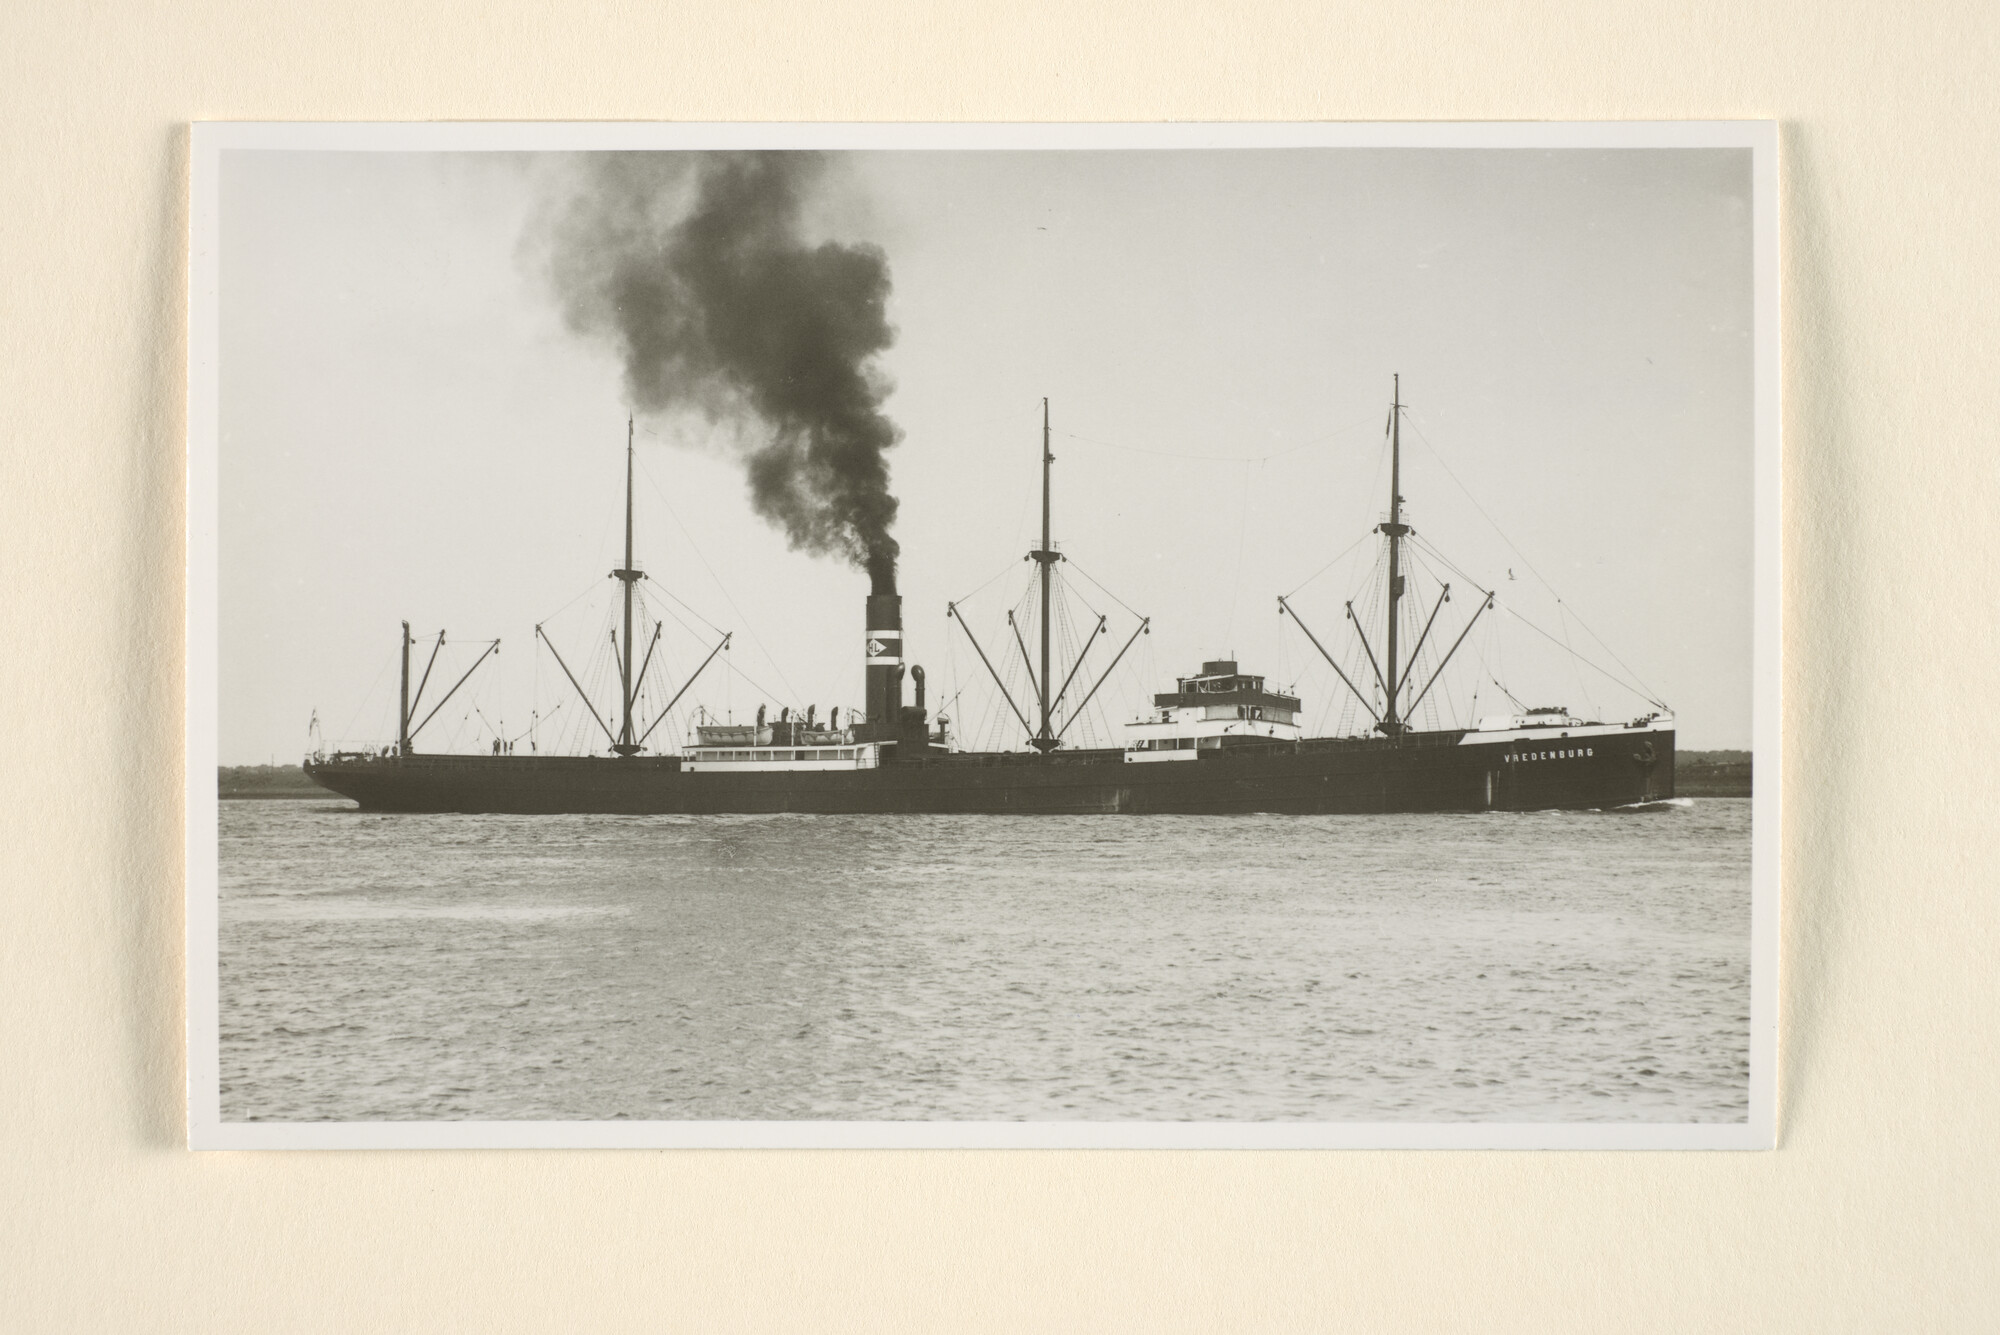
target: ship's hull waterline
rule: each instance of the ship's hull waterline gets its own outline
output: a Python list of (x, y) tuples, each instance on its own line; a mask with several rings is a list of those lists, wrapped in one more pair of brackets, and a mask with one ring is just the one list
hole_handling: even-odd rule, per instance
[(1673, 797), (1674, 731), (1645, 726), (1596, 734), (1468, 743), (1464, 732), (1413, 733), (1400, 739), (1326, 740), (1208, 752), (1181, 763), (1130, 764), (1119, 750), (1060, 753), (1047, 758), (1027, 754), (958, 753), (846, 772), (685, 772), (678, 757), (423, 756), (330, 760), (305, 766), (312, 779), (370, 811), (515, 814), (1350, 814), (1611, 809)]

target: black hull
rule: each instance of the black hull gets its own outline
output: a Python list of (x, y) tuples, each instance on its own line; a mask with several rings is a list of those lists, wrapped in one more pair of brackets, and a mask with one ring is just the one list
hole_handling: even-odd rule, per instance
[(1464, 732), (1413, 734), (1397, 740), (1324, 739), (1289, 745), (1206, 752), (1189, 761), (1131, 763), (1117, 750), (1040, 756), (961, 754), (842, 772), (687, 773), (674, 757), (425, 756), (309, 762), (304, 769), (316, 782), (372, 811), (535, 814), (1236, 814), (1240, 813), (1343, 814), (1608, 809), (1673, 797), (1674, 731), (1649, 726), (1590, 736), (1460, 744)]

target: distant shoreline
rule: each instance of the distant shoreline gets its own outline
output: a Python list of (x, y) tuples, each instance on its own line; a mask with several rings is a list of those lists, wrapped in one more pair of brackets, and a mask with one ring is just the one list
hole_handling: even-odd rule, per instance
[(1751, 753), (1744, 751), (1683, 751), (1676, 754), (1675, 791), (1679, 797), (1752, 797), (1753, 765)]
[(299, 799), (336, 796), (311, 780), (299, 765), (252, 765), (248, 766), (220, 766), (218, 774), (218, 796), (225, 800)]
[[(1685, 797), (1752, 797), (1753, 762), (1748, 751), (1682, 751), (1676, 755), (1675, 795)], [(293, 800), (336, 797), (312, 781), (298, 765), (219, 766), (218, 797), (224, 800)]]

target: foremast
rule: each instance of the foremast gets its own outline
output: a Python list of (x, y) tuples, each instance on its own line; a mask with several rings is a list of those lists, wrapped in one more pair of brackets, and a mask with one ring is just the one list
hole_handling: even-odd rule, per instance
[(611, 576), (621, 582), (622, 588), (624, 634), (621, 649), (620, 669), (623, 712), (619, 737), (611, 749), (620, 756), (632, 756), (642, 749), (634, 734), (635, 683), (633, 677), (633, 615), (634, 585), (646, 575), (634, 567), (634, 517), (633, 494), (634, 470), (634, 421), (628, 416), (627, 484), (626, 496), (624, 561), (622, 568), (611, 571)]
[(1052, 704), (1050, 693), (1052, 566), (1062, 558), (1053, 548), (1051, 534), (1051, 467), (1053, 463), (1048, 400), (1045, 396), (1043, 400), (1042, 459), (1042, 525), (1040, 546), (1029, 553), (1029, 557), (1039, 563), (1040, 603), (1039, 634), (1039, 675), (1037, 680), (1039, 711), (1039, 727), (1029, 744), (1044, 755), (1062, 745), (1052, 727)]
[(1407, 730), (1399, 709), (1398, 650), (1399, 603), (1404, 591), (1405, 581), (1400, 569), (1400, 543), (1411, 531), (1409, 526), (1401, 522), (1400, 469), (1400, 374), (1395, 372), (1392, 381), (1392, 404), (1390, 426), (1392, 457), (1389, 520), (1377, 528), (1388, 539), (1387, 623), (1385, 641), (1385, 679), (1386, 707), (1377, 727), (1386, 734), (1394, 735)]

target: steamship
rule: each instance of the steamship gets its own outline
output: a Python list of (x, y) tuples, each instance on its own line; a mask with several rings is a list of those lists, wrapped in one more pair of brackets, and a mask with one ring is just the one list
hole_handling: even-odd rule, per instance
[[(1027, 737), (1024, 751), (958, 749), (928, 709), (923, 668), (904, 664), (901, 598), (881, 570), (865, 605), (866, 706), (860, 717), (784, 715), (747, 724), (701, 722), (677, 753), (648, 753), (650, 734), (728, 642), (726, 634), (645, 730), (636, 726), (634, 706), (652, 654), (633, 672), (633, 592), (642, 575), (633, 561), (632, 443), (628, 432), (625, 561), (612, 575), (622, 586), (621, 726), (613, 730), (539, 626), (535, 628), (606, 738), (606, 753), (585, 756), (424, 754), (414, 744), (409, 625), (404, 624), (399, 738), (380, 749), (313, 754), (303, 768), (314, 781), (371, 811), (520, 814), (891, 813), (1144, 814), (1485, 812), (1640, 807), (1673, 797), (1675, 722), (1664, 707), (1627, 721), (1592, 721), (1559, 706), (1514, 709), (1461, 728), (1417, 729), (1410, 717), (1497, 595), (1488, 590), (1448, 651), (1421, 678), (1415, 667), (1438, 616), (1434, 606), (1414, 647), (1405, 652), (1403, 544), (1411, 538), (1400, 493), (1400, 392), (1392, 396), (1388, 518), (1376, 528), (1387, 549), (1379, 655), (1348, 604), (1374, 691), (1364, 690), (1283, 597), (1279, 603), (1346, 687), (1368, 723), (1357, 735), (1307, 737), (1302, 729), (1303, 703), (1230, 659), (1204, 662), (1125, 727), (1121, 746), (1081, 748), (1066, 744), (1058, 707), (1076, 681), (1083, 654), (1052, 693), (1049, 597), (1059, 553), (1050, 536), (1050, 447), (1044, 402), (1042, 542), (1029, 552), (1040, 587), (1039, 675), (1015, 626), (1029, 693), (1022, 709), (956, 605), (948, 605)], [(1151, 623), (1144, 619), (1069, 715), (1073, 720)], [(427, 722), (466, 679), (462, 677), (422, 721)]]

